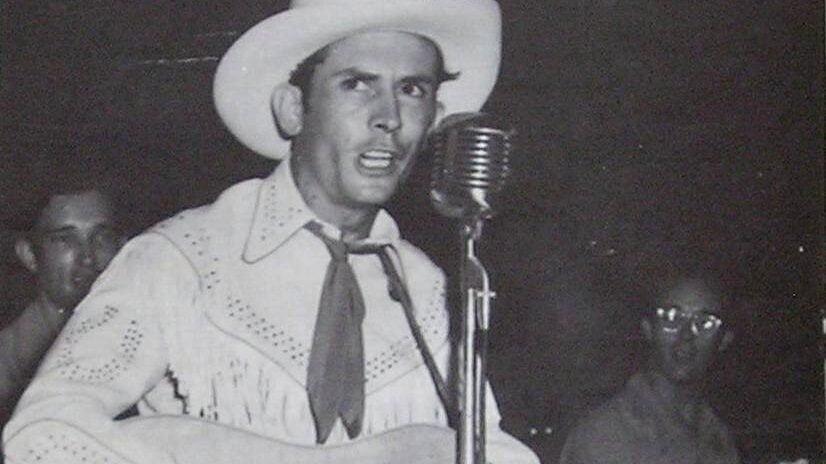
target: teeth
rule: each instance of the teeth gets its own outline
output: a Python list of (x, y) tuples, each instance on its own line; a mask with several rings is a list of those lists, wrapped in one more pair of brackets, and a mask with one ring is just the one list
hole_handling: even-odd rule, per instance
[(392, 159), (393, 156), (392, 153), (384, 151), (372, 150), (374, 151), (369, 151), (363, 154), (362, 156), (369, 158), (382, 159)]
[(393, 159), (393, 154), (389, 152), (373, 150), (375, 151), (368, 151), (360, 156), (360, 164), (367, 168), (376, 169), (389, 167)]

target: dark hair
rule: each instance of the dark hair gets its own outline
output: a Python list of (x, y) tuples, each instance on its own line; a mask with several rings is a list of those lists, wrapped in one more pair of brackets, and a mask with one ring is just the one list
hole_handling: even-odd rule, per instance
[(47, 181), (29, 187), (28, 195), (21, 199), (21, 203), (15, 209), (15, 215), (8, 220), (8, 227), (18, 232), (25, 233), (34, 231), (43, 211), (54, 197), (94, 191), (99, 193), (109, 201), (113, 209), (116, 226), (121, 230), (125, 229), (125, 225), (122, 221), (122, 214), (118, 214), (118, 207), (120, 202), (119, 187), (120, 183), (113, 175), (93, 166), (85, 166), (80, 168), (73, 166), (65, 171), (57, 172)]
[(297, 65), (297, 66), (290, 74), (288, 83), (300, 89), (302, 93), (302, 105), (307, 106), (312, 77), (316, 67), (326, 59), (330, 44), (313, 53)]
[[(302, 104), (307, 108), (310, 91), (312, 78), (316, 67), (323, 62), (326, 58), (330, 48), (334, 42), (323, 47), (316, 51), (299, 63), (289, 76), (288, 83), (297, 87), (302, 91)], [(433, 44), (437, 55), (437, 86), (445, 82), (458, 79), (460, 72), (448, 72), (445, 68), (444, 59), (441, 50), (435, 42), (423, 36), (424, 39)]]
[(687, 246), (685, 250), (665, 252), (657, 256), (657, 263), (651, 263), (647, 268), (638, 270), (637, 277), (640, 291), (638, 297), (640, 316), (646, 318), (653, 317), (658, 298), (666, 291), (682, 280), (697, 280), (718, 294), (723, 311), (723, 321), (728, 328), (736, 331), (735, 327), (741, 325), (744, 282), (743, 277), (736, 266), (705, 250)]

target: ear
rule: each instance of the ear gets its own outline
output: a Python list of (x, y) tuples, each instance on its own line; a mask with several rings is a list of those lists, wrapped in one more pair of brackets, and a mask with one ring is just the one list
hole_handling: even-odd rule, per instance
[(37, 261), (32, 242), (28, 238), (18, 237), (15, 242), (15, 252), (22, 265), (31, 273), (36, 273), (38, 268)]
[(643, 318), (640, 324), (642, 333), (647, 342), (651, 342), (653, 339), (653, 328), (650, 321), (646, 318)]
[(439, 125), (445, 116), (445, 109), (444, 104), (440, 101), (436, 101), (436, 108), (434, 120), (429, 129), (428, 134), (432, 134)]
[(272, 110), (279, 128), (288, 137), (292, 137), (300, 133), (303, 125), (303, 111), (302, 92), (299, 88), (288, 83), (283, 83), (276, 87), (273, 92), (271, 100), (271, 104)]
[(723, 337), (718, 346), (718, 351), (721, 352), (725, 351), (728, 347), (734, 340), (734, 333), (730, 331), (726, 331)]

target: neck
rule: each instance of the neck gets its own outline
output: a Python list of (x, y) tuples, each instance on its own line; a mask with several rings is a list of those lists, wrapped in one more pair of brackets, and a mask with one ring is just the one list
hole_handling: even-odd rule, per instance
[(298, 167), (298, 159), (291, 163), (292, 174), (299, 192), (310, 210), (322, 220), (339, 228), (342, 232), (341, 241), (350, 242), (366, 238), (369, 234), (380, 207), (375, 205), (350, 205), (334, 202), (317, 187), (317, 183), (306, 177)]
[(40, 293), (35, 300), (35, 304), (45, 319), (56, 328), (61, 328), (71, 313), (71, 310), (60, 307), (50, 299), (47, 295)]
[(656, 370), (650, 369), (647, 374), (651, 385), (657, 396), (665, 402), (671, 405), (678, 414), (688, 423), (693, 423), (696, 417), (696, 413), (703, 400), (703, 390), (702, 382), (698, 381), (684, 382), (675, 382)]
[(324, 215), (318, 212), (319, 218), (336, 226), (342, 231), (342, 235), (341, 240), (345, 242), (352, 242), (364, 239), (368, 237), (378, 210), (366, 212), (358, 211), (353, 211), (350, 213)]
[(44, 293), (39, 293), (36, 299), (36, 303), (39, 307), (45, 311), (48, 311), (56, 313), (61, 313), (65, 310), (56, 304)]
[(305, 197), (305, 201), (311, 210), (323, 221), (333, 225), (340, 229), (342, 233), (340, 239), (346, 242), (350, 242), (360, 240), (368, 237), (379, 208), (371, 209), (348, 208), (340, 205), (332, 205), (323, 201), (318, 201), (311, 196)]

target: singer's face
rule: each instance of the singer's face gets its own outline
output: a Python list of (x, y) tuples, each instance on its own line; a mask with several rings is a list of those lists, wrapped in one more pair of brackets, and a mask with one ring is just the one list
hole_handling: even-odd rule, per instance
[(315, 69), (310, 85), (310, 91), (301, 119), (301, 128), (293, 140), (294, 167), (299, 188), (311, 207), (357, 209), (374, 208), (388, 201), (408, 174), (437, 113), (438, 55), (435, 45), (427, 39), (407, 33), (382, 31), (364, 33), (343, 39), (328, 46), (326, 57)]

